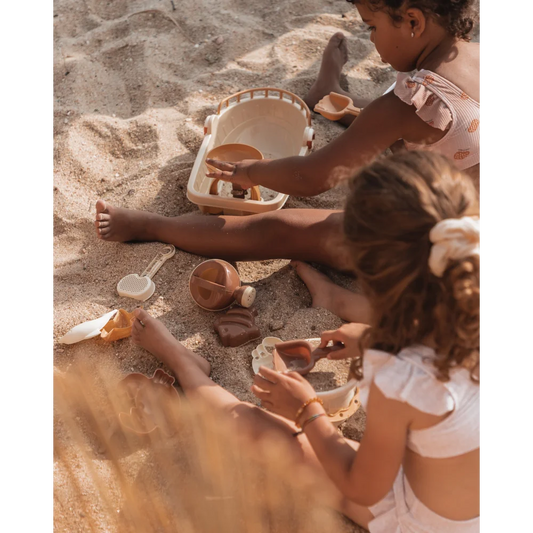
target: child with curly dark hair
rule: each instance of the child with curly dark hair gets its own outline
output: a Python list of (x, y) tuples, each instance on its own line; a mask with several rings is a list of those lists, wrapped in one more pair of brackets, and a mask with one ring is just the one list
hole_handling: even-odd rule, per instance
[(353, 359), (352, 374), (363, 381), (361, 398), (366, 405), (367, 426), (360, 444), (338, 435), (309, 382), (295, 372), (280, 373), (262, 366), (251, 390), (268, 412), (240, 400), (208, 378), (211, 367), (205, 358), (184, 348), (161, 323), (142, 309), (136, 310), (132, 338), (173, 370), (188, 399), (203, 403), (234, 425), (237, 433), (255, 438), (273, 434), (288, 445), (295, 464), (309, 465), (313, 486), (327, 502), (373, 533), (479, 533), (479, 358), (479, 208), (477, 194), (471, 181), (440, 155), (420, 152), (405, 152), (371, 164), (354, 177), (345, 210), (344, 230), (357, 274), (373, 309), (373, 328), (322, 333), (322, 346), (331, 340), (344, 342), (343, 357)]
[[(238, 184), (246, 188), (259, 184), (282, 192), (311, 195), (331, 188), (338, 181), (338, 166), (354, 170), (401, 139), (408, 150), (420, 149), (434, 151), (447, 156), (461, 170), (469, 169), (474, 174), (479, 164), (479, 46), (469, 42), (475, 19), (475, 0), (348, 0), (354, 3), (363, 21), (369, 26), (370, 38), (384, 62), (390, 64), (399, 74), (394, 92), (389, 93), (370, 103), (354, 98), (355, 104), (365, 108), (347, 131), (327, 146), (306, 158), (293, 157), (274, 161), (267, 161), (218, 164), (220, 171), (209, 174)], [(345, 40), (343, 34), (335, 34), (326, 49), (319, 78), (307, 97), (307, 102), (312, 108), (321, 97), (332, 91), (348, 94), (341, 89), (339, 82), (341, 68), (347, 57)]]
[[(390, 147), (400, 144), (409, 150), (419, 149), (443, 154), (477, 183), (479, 173), (479, 46), (467, 40), (474, 23), (474, 0), (355, 0), (356, 8), (371, 31), (371, 38), (383, 60), (399, 71), (396, 89), (367, 104), (354, 98), (356, 105), (364, 106), (363, 111), (339, 137), (310, 156), (234, 163), (209, 161), (218, 169), (207, 176), (229, 181), (247, 190), (255, 184), (296, 196), (312, 196), (330, 189)], [(99, 238), (116, 241), (155, 240), (173, 244), (186, 251), (200, 255), (236, 260), (290, 259), (317, 262), (345, 271), (350, 269), (348, 254), (342, 247), (342, 212), (337, 210), (307, 209), (289, 209), (243, 217), (228, 216), (210, 217), (168, 217), (111, 206), (100, 200), (97, 204), (96, 225)], [(324, 291), (324, 281), (305, 263), (299, 262), (294, 265), (312, 293), (314, 305), (327, 308), (342, 318), (352, 322), (365, 322), (368, 308), (362, 300), (356, 307), (351, 293), (332, 284)], [(306, 99), (311, 106), (320, 98), (331, 91), (344, 93), (339, 84), (341, 69), (347, 58), (346, 42), (343, 34), (335, 34), (325, 50), (318, 80)]]

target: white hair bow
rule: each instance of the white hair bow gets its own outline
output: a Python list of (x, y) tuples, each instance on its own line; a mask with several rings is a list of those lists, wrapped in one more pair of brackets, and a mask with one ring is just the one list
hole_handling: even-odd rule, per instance
[(479, 245), (480, 233), (479, 218), (468, 217), (464, 217), (460, 219), (449, 219), (443, 220), (436, 224), (430, 232), (429, 236), (430, 240), (433, 244), (429, 258), (429, 267), (433, 274), (438, 277), (442, 277), (448, 265), (450, 260), (454, 260), (461, 259), (475, 255), (479, 255), (480, 251)]

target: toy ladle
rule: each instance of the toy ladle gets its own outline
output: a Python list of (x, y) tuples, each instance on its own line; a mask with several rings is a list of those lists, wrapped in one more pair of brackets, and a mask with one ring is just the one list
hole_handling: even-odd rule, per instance
[(320, 100), (314, 107), (314, 111), (319, 113), (329, 120), (337, 121), (347, 115), (359, 116), (361, 109), (354, 106), (352, 100), (347, 96), (332, 92)]
[(274, 368), (279, 371), (295, 371), (304, 376), (311, 371), (318, 360), (325, 357), (330, 353), (344, 348), (344, 345), (335, 345), (322, 348), (313, 349), (313, 347), (308, 341), (302, 340), (293, 340), (275, 344), (273, 352)]

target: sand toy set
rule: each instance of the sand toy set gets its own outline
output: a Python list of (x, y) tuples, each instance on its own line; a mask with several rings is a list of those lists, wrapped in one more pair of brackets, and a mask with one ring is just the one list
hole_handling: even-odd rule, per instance
[[(204, 138), (188, 180), (187, 196), (202, 212), (212, 214), (245, 215), (281, 209), (289, 196), (257, 185), (245, 191), (225, 181), (208, 177), (205, 173), (217, 170), (206, 164), (206, 159), (230, 162), (248, 160), (275, 159), (293, 156), (306, 156), (312, 149), (314, 136), (309, 108), (299, 97), (285, 90), (273, 88), (258, 88), (239, 92), (223, 100), (219, 105), (216, 114), (207, 117), (204, 127)], [(242, 284), (237, 270), (228, 262), (218, 259), (211, 259), (201, 263), (192, 271), (189, 281), (189, 291), (195, 303), (206, 311), (228, 311), (214, 321), (214, 327), (224, 347), (238, 347), (262, 336), (255, 322), (257, 311), (251, 307), (256, 299), (256, 289)], [(160, 428), (167, 436), (172, 434), (172, 421), (165, 417), (164, 402), (179, 401), (178, 391), (173, 387), (174, 379), (159, 368), (151, 379), (138, 373), (128, 374), (117, 386), (122, 391), (123, 405), (118, 418), (122, 426), (137, 435), (148, 435)], [(252, 366), (256, 374), (262, 365), (281, 371), (295, 371), (303, 375), (309, 374), (317, 361), (340, 347), (317, 348), (320, 339), (298, 340), (285, 342), (275, 337), (266, 337), (252, 353)], [(73, 328), (58, 341), (70, 344), (98, 336), (109, 342), (131, 336), (134, 315), (120, 308)], [(141, 274), (128, 274), (118, 282), (117, 291), (119, 295), (143, 301), (149, 299), (155, 292), (154, 276), (164, 263), (175, 255), (175, 247), (167, 244)], [(330, 421), (338, 426), (359, 408), (358, 391), (355, 380), (351, 374), (346, 384), (333, 390), (316, 393), (322, 400)], [(317, 104), (315, 110), (331, 120), (338, 120), (347, 114), (358, 115), (360, 111), (347, 96), (332, 93)]]
[[(308, 373), (318, 359), (341, 347), (333, 345), (323, 349), (317, 348), (320, 342), (319, 338), (283, 342), (279, 337), (266, 337), (252, 352), (252, 363), (253, 371), (257, 374), (262, 366), (272, 369), (283, 371), (287, 369), (287, 365), (291, 366), (294, 362), (307, 361), (304, 373)], [(353, 415), (360, 408), (359, 393), (356, 379), (351, 375), (346, 384), (328, 391), (317, 392), (317, 396), (321, 399), (325, 410), (331, 423), (337, 426)], [(302, 374), (303, 366), (293, 370)], [(283, 359), (281, 359), (280, 353), (283, 353)]]
[[(311, 113), (305, 102), (297, 96), (283, 89), (269, 88), (256, 88), (237, 93), (223, 100), (219, 105), (216, 114), (206, 117), (204, 128), (204, 139), (198, 153), (188, 181), (187, 197), (205, 213), (240, 215), (259, 213), (280, 209), (286, 202), (288, 195), (280, 193), (261, 187), (252, 189), (249, 195), (234, 195), (231, 185), (205, 176), (209, 170), (205, 162), (208, 155), (212, 158), (216, 155), (218, 159), (235, 162), (245, 159), (275, 159), (292, 156), (306, 156), (312, 148), (314, 132), (311, 126)], [(236, 148), (242, 151), (239, 155), (233, 152)], [(211, 151), (218, 148), (218, 152)]]

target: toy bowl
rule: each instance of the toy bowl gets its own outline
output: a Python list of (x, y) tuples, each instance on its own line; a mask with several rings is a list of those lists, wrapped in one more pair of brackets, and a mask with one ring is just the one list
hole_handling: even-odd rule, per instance
[[(217, 146), (207, 153), (206, 159), (212, 159), (227, 162), (237, 162), (248, 159), (261, 160), (263, 159), (263, 154), (258, 150), (252, 146), (240, 143), (231, 143)], [(217, 169), (206, 163), (206, 166), (211, 170), (215, 171)]]

